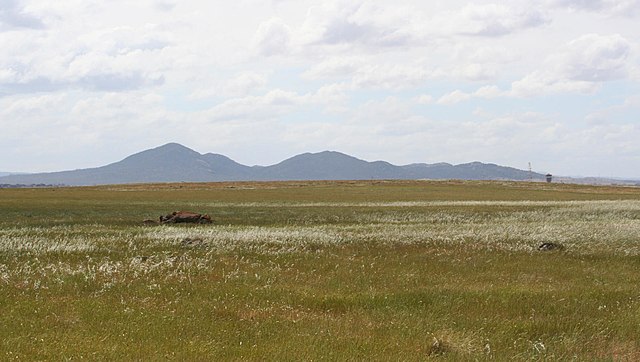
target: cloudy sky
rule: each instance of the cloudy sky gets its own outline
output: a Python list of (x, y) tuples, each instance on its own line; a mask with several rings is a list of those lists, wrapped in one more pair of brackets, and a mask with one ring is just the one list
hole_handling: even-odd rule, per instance
[(501, 1), (345, 0), (317, 1), (295, 0), (177, 1), (165, 0), (0, 0), (0, 171), (51, 171), (99, 166), (119, 160), (133, 153), (174, 141), (201, 152), (222, 153), (244, 164), (272, 164), (302, 152), (337, 150), (370, 161), (381, 159), (397, 164), (483, 161), (526, 169), (530, 161), (534, 170), (561, 175), (640, 177), (640, 0), (519, 0)]

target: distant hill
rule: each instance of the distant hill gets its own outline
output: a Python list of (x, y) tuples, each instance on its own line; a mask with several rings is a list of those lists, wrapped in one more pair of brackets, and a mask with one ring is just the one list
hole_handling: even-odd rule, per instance
[(531, 177), (536, 180), (542, 180), (544, 175), (508, 167), (477, 162), (455, 165), (445, 163), (429, 164), (414, 164), (399, 166), (382, 161), (368, 162), (342, 153), (331, 151), (298, 155), (271, 166), (246, 166), (238, 163), (225, 156), (211, 153), (202, 154), (176, 143), (170, 143), (162, 146), (137, 153), (117, 162), (101, 167), (68, 171), (22, 175), (11, 175), (0, 177), (0, 184), (39, 184), (88, 185), (164, 182), (262, 181), (297, 180), (352, 180), (375, 179), (454, 179), (477, 180), (526, 180)]
[(348, 155), (337, 152), (327, 151), (317, 153), (307, 153), (295, 156), (274, 165), (258, 169), (255, 175), (262, 180), (337, 180), (360, 179), (398, 179), (411, 178), (403, 171), (402, 167), (396, 166), (383, 161), (370, 162), (364, 161)]
[(13, 175), (25, 175), (29, 173), (19, 172), (0, 172), (0, 177), (4, 176)]

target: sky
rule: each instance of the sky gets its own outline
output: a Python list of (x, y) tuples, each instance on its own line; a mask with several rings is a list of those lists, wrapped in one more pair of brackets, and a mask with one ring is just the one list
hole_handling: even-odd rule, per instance
[(397, 164), (449, 162), (455, 164), (479, 161), (526, 169), (563, 176), (640, 177), (640, 0), (512, 0), (508, 1), (338, 0), (315, 1), (297, 0), (175, 1), (170, 0), (0, 0), (0, 171), (39, 172), (96, 167), (121, 160), (131, 154), (175, 141), (202, 153), (220, 153), (246, 165), (270, 165), (300, 153), (335, 150), (369, 161), (384, 160)]

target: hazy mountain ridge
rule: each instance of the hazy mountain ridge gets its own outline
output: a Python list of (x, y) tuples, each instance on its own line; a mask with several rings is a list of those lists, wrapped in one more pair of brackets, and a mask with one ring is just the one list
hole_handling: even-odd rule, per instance
[(120, 161), (100, 167), (69, 171), (21, 175), (11, 175), (0, 177), (0, 184), (47, 184), (84, 185), (167, 182), (260, 181), (299, 180), (415, 179), (520, 180), (542, 180), (544, 175), (502, 166), (477, 162), (455, 165), (444, 163), (429, 164), (417, 163), (401, 166), (382, 161), (369, 162), (339, 152), (331, 151), (300, 154), (270, 166), (249, 166), (243, 165), (223, 155), (211, 153), (202, 154), (176, 143), (170, 143), (165, 145), (133, 154)]
[(0, 177), (12, 175), (26, 175), (29, 173), (21, 172), (9, 172), (3, 171), (5, 172), (0, 172)]

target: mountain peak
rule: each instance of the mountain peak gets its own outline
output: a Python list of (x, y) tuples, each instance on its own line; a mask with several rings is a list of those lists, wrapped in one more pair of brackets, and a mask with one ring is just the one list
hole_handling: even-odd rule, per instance
[(310, 162), (361, 162), (366, 163), (366, 161), (361, 160), (349, 155), (340, 152), (334, 151), (320, 151), (322, 152), (310, 153), (309, 152), (297, 155), (285, 160), (277, 165), (298, 163), (303, 162), (303, 163)]
[(299, 156), (312, 157), (316, 158), (331, 159), (351, 159), (360, 160), (355, 157), (341, 152), (328, 150), (323, 151), (314, 153), (306, 153), (297, 156)]
[(197, 152), (189, 148), (178, 143), (172, 142), (160, 146), (149, 150), (164, 151), (169, 151), (173, 152), (180, 151)]
[(0, 176), (0, 183), (88, 185), (152, 182), (203, 182), (226, 181), (322, 180), (405, 179), (501, 179), (526, 180), (532, 178), (543, 179), (543, 175), (535, 174), (512, 168), (477, 162), (455, 166), (443, 163), (434, 165), (420, 164), (397, 166), (384, 161), (369, 162), (340, 152), (327, 150), (315, 153), (303, 153), (271, 166), (250, 167), (240, 164), (225, 156), (211, 153), (201, 154), (178, 143), (173, 142), (134, 154), (118, 162), (98, 168), (43, 174)]
[(346, 154), (336, 151), (328, 150), (324, 150), (326, 151), (323, 151), (315, 153), (315, 154), (322, 155), (337, 155), (346, 156)]
[(163, 158), (177, 160), (187, 156), (192, 158), (201, 156), (199, 153), (189, 148), (177, 143), (167, 143), (167, 144), (140, 152), (127, 157), (122, 162), (129, 162), (133, 160), (137, 160), (141, 161), (148, 160), (159, 160)]

